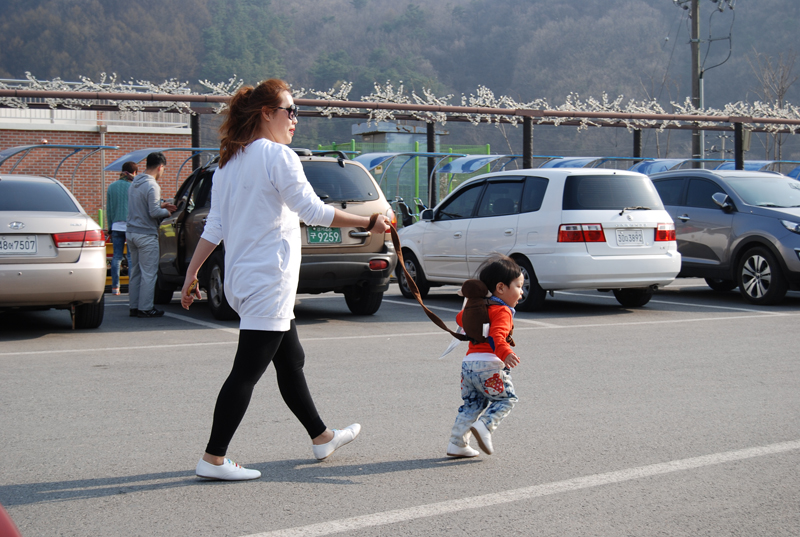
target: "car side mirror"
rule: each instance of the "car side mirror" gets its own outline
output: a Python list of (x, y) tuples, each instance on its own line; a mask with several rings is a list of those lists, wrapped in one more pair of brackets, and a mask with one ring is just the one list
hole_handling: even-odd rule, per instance
[(712, 199), (719, 207), (725, 211), (733, 210), (733, 205), (730, 200), (730, 198), (726, 193), (718, 192), (712, 195)]
[(434, 213), (433, 209), (424, 209), (420, 215), (420, 220), (428, 221), (432, 221), (434, 218)]

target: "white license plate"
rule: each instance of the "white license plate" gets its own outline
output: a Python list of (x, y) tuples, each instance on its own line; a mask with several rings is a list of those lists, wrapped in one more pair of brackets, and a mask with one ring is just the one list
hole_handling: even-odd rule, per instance
[(642, 229), (617, 229), (616, 232), (617, 242), (618, 246), (644, 246), (644, 241), (643, 233)]
[(35, 235), (31, 236), (13, 235), (0, 235), (0, 255), (21, 254), (37, 254), (37, 238)]
[(335, 244), (343, 242), (340, 228), (335, 228), (316, 226), (310, 226), (307, 228), (308, 238), (308, 244)]

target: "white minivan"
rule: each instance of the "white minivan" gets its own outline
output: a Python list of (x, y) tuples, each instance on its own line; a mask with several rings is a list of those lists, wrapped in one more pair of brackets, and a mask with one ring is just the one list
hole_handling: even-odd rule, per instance
[[(423, 211), (418, 222), (399, 231), (406, 268), (424, 297), (432, 286), (461, 283), (467, 279), (477, 277), (476, 272), (481, 263), (494, 253), (502, 253), (515, 259), (525, 275), (525, 293), (517, 308), (522, 311), (541, 309), (548, 291), (571, 289), (611, 290), (620, 304), (629, 308), (646, 305), (657, 287), (671, 283), (680, 271), (681, 258), (678, 252), (673, 221), (664, 208), (654, 185), (646, 175), (627, 171), (591, 168), (537, 168), (485, 174), (466, 181), (446, 197), (434, 208)], [(401, 291), (405, 297), (413, 297), (399, 264), (396, 273)]]

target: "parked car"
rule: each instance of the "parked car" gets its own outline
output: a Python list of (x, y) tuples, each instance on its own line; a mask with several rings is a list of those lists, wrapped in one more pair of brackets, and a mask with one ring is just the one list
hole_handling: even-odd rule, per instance
[(0, 179), (0, 310), (17, 309), (70, 309), (74, 328), (97, 328), (102, 324), (104, 313), (104, 291), (106, 275), (105, 239), (102, 229), (88, 216), (74, 196), (58, 180), (40, 176), (1, 174)]
[(651, 177), (667, 210), (675, 222), (678, 247), (683, 262), (679, 277), (701, 277), (713, 290), (728, 291), (738, 287), (743, 298), (751, 304), (775, 304), (783, 299), (788, 289), (800, 289), (800, 181), (772, 172), (683, 169), (655, 174)]
[[(304, 225), (301, 221), (302, 237), (302, 256), (298, 289), (299, 293), (341, 292), (350, 311), (358, 315), (371, 315), (378, 311), (397, 259), (389, 234), (376, 235), (359, 228), (328, 228)], [(211, 205), (211, 184), (217, 164), (215, 159), (211, 164), (196, 170), (178, 189), (174, 202), (178, 208), (170, 217), (162, 221), (159, 230), (160, 257), (155, 302), (160, 304), (169, 303), (175, 290), (183, 283), (186, 271), (204, 228), (206, 217)], [(315, 155), (309, 150), (295, 149), (301, 160), (306, 176), (317, 194), (324, 202), (355, 214), (367, 216), (377, 213), (388, 215), (396, 225), (395, 215), (381, 190), (364, 167), (340, 154), (335, 157)], [(198, 275), (199, 286), (207, 291), (212, 314), (219, 319), (231, 319), (237, 316), (226, 300), (224, 290), (224, 245), (220, 244), (204, 264)]]
[[(672, 282), (680, 270), (680, 258), (675, 240), (673, 222), (665, 210), (648, 176), (632, 172), (602, 169), (538, 168), (485, 174), (464, 182), (434, 208), (422, 212), (420, 221), (399, 231), (406, 267), (423, 296), (435, 285), (459, 284), (472, 277), (485, 259), (495, 252), (512, 256), (522, 268), (525, 279), (524, 295), (516, 309), (530, 311), (542, 308), (547, 291), (571, 289), (612, 290), (619, 303), (627, 307), (641, 307), (651, 299), (654, 289)], [(412, 297), (403, 271), (398, 267), (396, 272), (401, 291), (405, 297)]]

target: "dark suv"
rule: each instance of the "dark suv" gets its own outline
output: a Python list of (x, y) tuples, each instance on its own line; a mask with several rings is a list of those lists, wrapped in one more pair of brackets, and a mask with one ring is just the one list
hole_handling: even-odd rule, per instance
[[(302, 239), (302, 255), (298, 293), (322, 293), (331, 291), (343, 294), (350, 311), (358, 315), (372, 315), (379, 309), (397, 259), (389, 234), (378, 236), (359, 228), (324, 228), (304, 225), (301, 221)], [(174, 202), (178, 209), (160, 224), (159, 235), (160, 257), (155, 302), (161, 304), (170, 302), (175, 290), (182, 286), (187, 268), (203, 231), (211, 203), (211, 184), (217, 161), (195, 171), (178, 189)], [(360, 164), (338, 153), (336, 157), (315, 155), (309, 150), (295, 149), (302, 163), (306, 176), (319, 197), (324, 201), (353, 214), (368, 216), (377, 213), (388, 215), (395, 223), (395, 217), (390, 205), (369, 172)], [(198, 275), (199, 286), (207, 292), (210, 308), (216, 319), (236, 319), (236, 314), (229, 305), (224, 295), (224, 251), (221, 243), (203, 265)]]
[(774, 304), (781, 301), (789, 289), (800, 290), (800, 185), (800, 181), (772, 172), (732, 171), (693, 169), (683, 169), (650, 175), (665, 207), (675, 223), (678, 249), (682, 257), (680, 277), (702, 277), (713, 290), (728, 291), (738, 287), (743, 298), (753, 304)]

